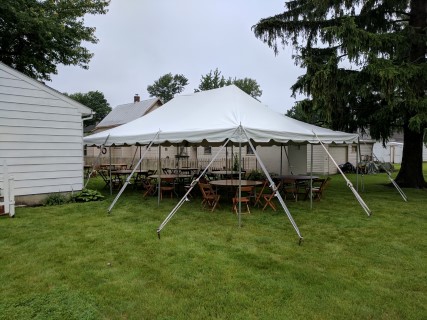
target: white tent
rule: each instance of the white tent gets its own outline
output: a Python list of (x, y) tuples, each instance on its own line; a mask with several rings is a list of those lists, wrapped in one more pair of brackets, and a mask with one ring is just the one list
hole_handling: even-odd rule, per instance
[[(162, 145), (180, 143), (216, 145), (224, 146), (230, 141), (236, 144), (248, 143), (254, 152), (264, 172), (270, 181), (270, 186), (274, 191), (290, 221), (301, 240), (302, 237), (291, 215), (261, 160), (255, 150), (254, 145), (259, 145), (297, 143), (303, 144), (358, 143), (358, 135), (335, 131), (311, 125), (285, 116), (270, 109), (235, 86), (230, 86), (176, 97), (161, 107), (146, 115), (133, 121), (112, 129), (83, 138), (87, 145), (109, 146), (116, 145)], [(185, 201), (190, 189), (157, 230), (159, 235), (161, 230)], [(344, 176), (348, 185), (366, 212), (370, 214), (369, 210), (348, 180)], [(110, 207), (109, 212), (126, 186), (126, 183)]]
[(320, 143), (316, 136), (324, 143), (357, 143), (358, 135), (339, 132), (311, 125), (285, 116), (270, 109), (235, 86), (231, 86), (185, 95), (178, 96), (156, 110), (142, 117), (121, 126), (83, 138), (87, 145), (103, 145), (108, 135), (109, 137), (105, 145), (132, 145), (137, 144), (146, 145), (152, 142), (154, 136), (160, 132), (153, 144), (163, 144), (187, 142), (193, 144), (220, 144), (229, 138), (234, 142), (247, 142), (246, 135), (235, 135), (236, 129), (242, 127), (254, 144), (285, 144), (289, 142), (300, 143)]

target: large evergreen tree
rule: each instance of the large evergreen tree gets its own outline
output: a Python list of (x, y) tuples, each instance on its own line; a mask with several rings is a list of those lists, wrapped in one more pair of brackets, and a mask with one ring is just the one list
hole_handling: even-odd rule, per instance
[(386, 141), (396, 129), (404, 132), (404, 147), (401, 168), (395, 180), (402, 186), (420, 188), (426, 185), (422, 172), (422, 156), (423, 134), (427, 124), (427, 102), (426, 93), (427, 75), (426, 56), (427, 8), (425, 0), (332, 0), (328, 1), (297, 0), (286, 2), (284, 12), (275, 16), (263, 19), (254, 27), (255, 35), (269, 45), (277, 55), (279, 45), (293, 45), (296, 63), (307, 69), (306, 74), (300, 77), (292, 88), (294, 93), (301, 92), (309, 97), (300, 107), (305, 112), (313, 113), (332, 128), (349, 131), (353, 131), (357, 129), (368, 130), (372, 137)]
[(57, 64), (72, 65), (77, 65), (87, 69), (89, 62), (93, 55), (86, 48), (82, 46), (82, 42), (96, 43), (98, 39), (94, 36), (95, 28), (84, 26), (84, 15), (89, 14), (105, 14), (110, 0), (75, 0), (71, 1), (35, 0), (0, 0), (0, 60), (27, 75), (40, 80), (50, 80), (50, 74), (57, 74)]

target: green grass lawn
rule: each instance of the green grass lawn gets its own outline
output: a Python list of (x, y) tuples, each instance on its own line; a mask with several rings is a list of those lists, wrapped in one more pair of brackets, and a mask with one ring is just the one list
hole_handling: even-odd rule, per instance
[[(283, 211), (253, 210), (252, 214), (243, 216), (240, 229), (236, 215), (231, 213), (231, 203), (223, 203), (221, 208), (213, 213), (202, 210), (198, 198), (185, 203), (157, 238), (156, 229), (174, 207), (176, 200), (164, 199), (158, 207), (156, 198), (142, 199), (140, 192), (128, 188), (109, 215), (107, 210), (113, 198), (103, 191), (107, 196), (103, 202), (79, 203), (47, 207), (18, 208), (14, 220), (3, 216), (0, 221), (0, 319), (427, 319), (427, 293), (426, 190), (404, 189), (410, 201), (404, 202), (396, 190), (389, 186), (385, 174), (363, 176), (364, 192), (359, 184), (360, 193), (374, 215), (368, 218), (340, 176), (333, 176), (324, 198), (310, 209), (309, 201), (286, 202), (304, 238), (302, 245), (298, 245), (298, 237)], [(100, 179), (94, 179), (88, 187), (103, 188)], [(356, 176), (350, 175), (350, 179), (356, 184)]]

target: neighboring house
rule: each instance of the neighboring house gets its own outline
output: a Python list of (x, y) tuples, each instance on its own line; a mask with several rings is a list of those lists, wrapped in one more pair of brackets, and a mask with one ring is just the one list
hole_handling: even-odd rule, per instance
[(135, 102), (116, 106), (102, 121), (98, 123), (92, 133), (94, 133), (110, 129), (129, 122), (145, 115), (161, 106), (163, 104), (159, 98), (154, 98), (146, 100), (140, 101), (139, 95), (134, 95), (134, 101)]
[[(161, 100), (158, 98), (154, 98), (146, 100), (140, 101), (140, 97), (137, 93), (134, 97), (134, 102), (117, 106), (103, 119), (98, 123), (91, 133), (91, 134), (111, 129), (134, 120), (147, 114), (159, 108), (162, 104)], [(107, 153), (102, 156), (102, 163), (107, 163), (109, 156), (108, 150), (111, 150), (111, 156), (115, 159), (121, 159), (116, 161), (124, 162), (130, 164), (131, 159), (136, 157), (137, 148), (133, 146), (131, 147), (112, 147), (111, 149), (107, 148)], [(93, 147), (88, 147), (85, 149), (86, 163), (92, 165), (100, 152), (99, 148)], [(154, 152), (151, 153), (158, 154)]]
[[(403, 148), (403, 144), (404, 138), (402, 132), (395, 132), (390, 138), (388, 142), (383, 146), (382, 142), (376, 142), (374, 146), (374, 150), (373, 151), (376, 157), (381, 161), (399, 164), (402, 162)], [(427, 148), (425, 144), (423, 146), (423, 161), (427, 161)]]
[(6, 162), (9, 174), (14, 177), (16, 199), (17, 203), (36, 204), (51, 193), (79, 191), (83, 186), (83, 117), (91, 118), (92, 110), (38, 81), (31, 78), (0, 62), (0, 180), (2, 179), (3, 163)]

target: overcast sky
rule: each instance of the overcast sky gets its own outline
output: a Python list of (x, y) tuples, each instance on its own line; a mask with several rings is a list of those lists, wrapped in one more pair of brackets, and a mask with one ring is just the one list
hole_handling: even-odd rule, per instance
[(166, 73), (182, 74), (188, 78), (189, 84), (183, 93), (191, 93), (198, 87), (202, 76), (217, 68), (225, 77), (252, 78), (258, 82), (263, 92), (260, 100), (270, 108), (282, 113), (291, 108), (296, 100), (292, 98), (290, 88), (304, 71), (295, 65), (291, 58), (292, 48), (288, 47), (276, 56), (271, 48), (255, 37), (251, 27), (261, 19), (283, 12), (285, 0), (116, 0), (112, 0), (107, 15), (89, 16), (85, 19), (87, 25), (96, 27), (96, 35), (99, 40), (97, 45), (87, 44), (87, 48), (95, 54), (87, 70), (74, 66), (59, 66), (58, 75), (54, 75), (48, 85), (61, 92), (73, 93), (99, 90), (103, 93), (112, 107), (133, 101), (134, 94), (139, 94), (142, 99), (149, 99), (146, 87)]

